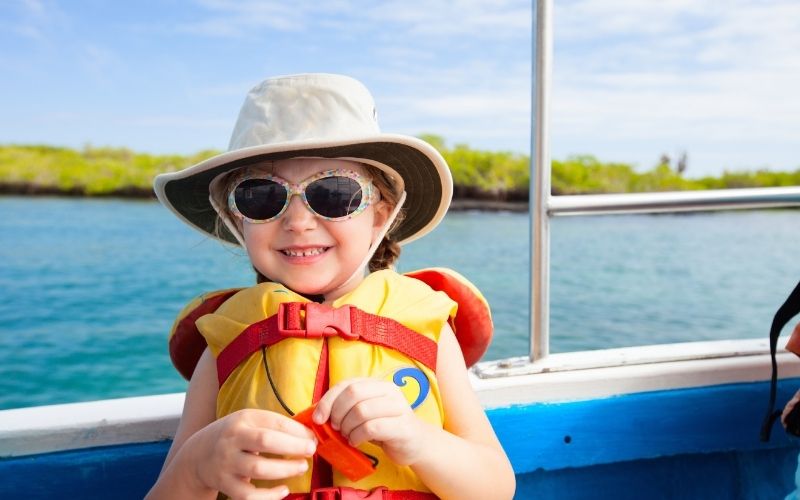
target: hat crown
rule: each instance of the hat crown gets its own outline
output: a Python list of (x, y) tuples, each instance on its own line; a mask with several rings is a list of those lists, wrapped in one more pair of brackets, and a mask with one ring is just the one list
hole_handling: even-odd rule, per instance
[(335, 141), (350, 138), (373, 136), (380, 133), (374, 101), (366, 87), (356, 80), (342, 75), (324, 74), (303, 74), (270, 78), (253, 88), (247, 95), (241, 109), (229, 143), (229, 151), (258, 146), (281, 143), (311, 141)]

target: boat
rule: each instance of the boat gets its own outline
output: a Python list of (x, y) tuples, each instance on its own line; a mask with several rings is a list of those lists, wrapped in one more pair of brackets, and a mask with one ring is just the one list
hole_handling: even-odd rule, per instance
[[(753, 332), (753, 339), (663, 344), (555, 354), (549, 353), (549, 218), (575, 214), (642, 213), (800, 206), (800, 187), (644, 194), (551, 196), (548, 139), (552, 0), (536, 0), (534, 8), (534, 115), (531, 190), (531, 350), (527, 356), (478, 363), (469, 375), (517, 474), (517, 498), (573, 499), (594, 498), (783, 498), (793, 490), (800, 443), (776, 428), (770, 441), (760, 441), (759, 432), (770, 393), (771, 368), (770, 343), (765, 332)], [(182, 411), (184, 394), (168, 394), (0, 411), (0, 496), (27, 498), (142, 498), (156, 479)], [(800, 363), (785, 347), (785, 336), (778, 341), (776, 359), (779, 367), (775, 398), (779, 409), (800, 387)]]

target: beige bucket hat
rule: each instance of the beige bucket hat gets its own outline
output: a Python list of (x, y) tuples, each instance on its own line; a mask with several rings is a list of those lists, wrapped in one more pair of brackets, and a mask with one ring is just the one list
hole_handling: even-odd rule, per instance
[[(330, 74), (301, 74), (267, 79), (249, 92), (240, 111), (230, 142), (228, 151), (180, 171), (158, 175), (154, 182), (154, 190), (159, 200), (182, 220), (199, 231), (215, 237), (216, 212), (210, 200), (209, 186), (215, 178), (234, 169), (265, 161), (301, 157), (342, 158), (366, 163), (384, 170), (394, 179), (401, 179), (406, 193), (404, 216), (394, 232), (395, 240), (402, 244), (415, 240), (432, 230), (445, 215), (452, 197), (452, 178), (445, 160), (430, 144), (414, 137), (380, 132), (374, 100), (366, 87), (356, 80), (346, 76)], [(227, 243), (238, 244), (241, 239), (233, 225), (228, 224), (219, 238)]]

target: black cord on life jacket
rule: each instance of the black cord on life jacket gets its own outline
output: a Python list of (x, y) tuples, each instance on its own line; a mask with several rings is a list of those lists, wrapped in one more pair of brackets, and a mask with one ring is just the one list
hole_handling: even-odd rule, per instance
[(763, 442), (769, 441), (772, 427), (776, 419), (783, 413), (779, 410), (773, 411), (775, 406), (777, 391), (777, 384), (778, 368), (776, 358), (777, 342), (781, 331), (786, 324), (795, 316), (800, 312), (800, 281), (784, 303), (778, 310), (773, 319), (770, 331), (770, 350), (772, 369), (769, 405), (761, 427), (760, 437)]
[(288, 406), (283, 400), (278, 391), (273, 381), (268, 365), (264, 346), (261, 347), (262, 354), (262, 358), (267, 378), (274, 394), (279, 403), (289, 416), (293, 416), (296, 414)]

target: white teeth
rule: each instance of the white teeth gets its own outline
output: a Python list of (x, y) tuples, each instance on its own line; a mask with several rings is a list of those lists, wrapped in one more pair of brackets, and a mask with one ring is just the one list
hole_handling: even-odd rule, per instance
[(324, 246), (319, 248), (300, 250), (296, 250), (286, 249), (281, 251), (286, 255), (293, 257), (307, 257), (322, 254), (325, 250)]

